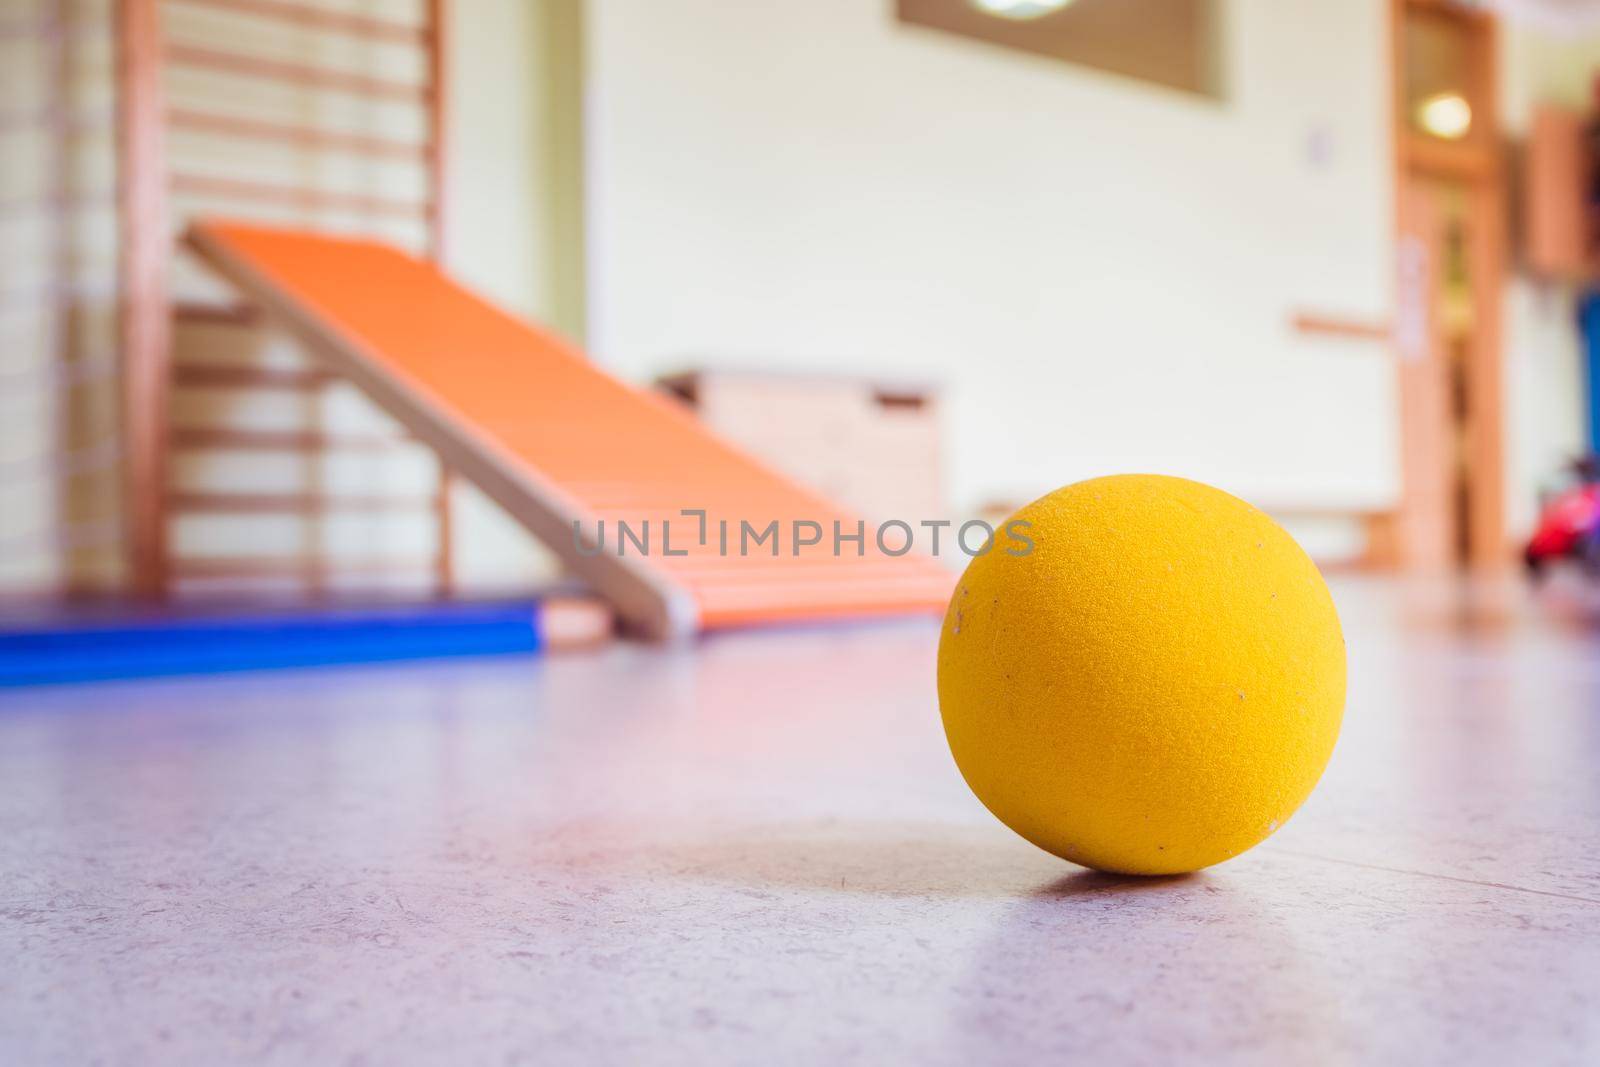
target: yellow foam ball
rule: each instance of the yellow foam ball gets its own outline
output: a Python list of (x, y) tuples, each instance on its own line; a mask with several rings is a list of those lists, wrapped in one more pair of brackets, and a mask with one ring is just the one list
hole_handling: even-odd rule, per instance
[(1314, 564), (1288, 534), (1260, 510), (1220, 490), (1171, 476), (1125, 475), (1080, 482), (1049, 494), (1013, 515), (989, 552), (972, 559), (951, 600), (938, 649), (938, 690), (943, 721), (956, 763), (975, 794), (1000, 820), (1032, 843), (1072, 862), (1114, 873), (1165, 874), (1194, 871), (1240, 854), (1279, 828), (1309, 795), (1332, 753), (1340, 727), (1346, 688), (1345, 644), (1331, 595)]

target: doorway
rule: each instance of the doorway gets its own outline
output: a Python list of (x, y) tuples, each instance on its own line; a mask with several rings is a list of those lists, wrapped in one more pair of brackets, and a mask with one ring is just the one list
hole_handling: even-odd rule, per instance
[(1393, 0), (1396, 192), (1400, 280), (1396, 337), (1399, 359), (1403, 493), (1389, 543), (1396, 564), (1416, 569), (1498, 569), (1511, 559), (1505, 528), (1501, 301), (1504, 293), (1506, 180), (1495, 99), (1497, 27), (1491, 14), (1440, 0)]

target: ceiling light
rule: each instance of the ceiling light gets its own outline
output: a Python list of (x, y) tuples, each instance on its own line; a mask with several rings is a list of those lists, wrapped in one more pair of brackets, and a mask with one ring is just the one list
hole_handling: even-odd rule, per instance
[(1416, 105), (1415, 120), (1420, 127), (1429, 134), (1447, 140), (1459, 140), (1468, 133), (1472, 120), (1472, 110), (1466, 99), (1459, 94), (1450, 91), (1427, 96)]
[(970, 0), (972, 6), (986, 13), (1014, 20), (1026, 20), (1038, 18), (1052, 13), (1069, 5), (1074, 0)]

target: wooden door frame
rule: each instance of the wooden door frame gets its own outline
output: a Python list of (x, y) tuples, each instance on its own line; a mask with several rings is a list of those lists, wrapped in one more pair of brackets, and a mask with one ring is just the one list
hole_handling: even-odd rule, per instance
[[(1468, 198), (1472, 299), (1475, 317), (1468, 358), (1465, 456), (1468, 490), (1466, 566), (1476, 571), (1504, 568), (1511, 560), (1505, 521), (1505, 469), (1503, 361), (1503, 306), (1506, 272), (1506, 178), (1497, 99), (1499, 28), (1494, 15), (1441, 0), (1390, 0), (1391, 88), (1396, 245), (1407, 233), (1406, 205), (1411, 182), (1421, 177), (1458, 183)], [(1426, 11), (1461, 23), (1476, 40), (1469, 93), (1478, 132), (1458, 143), (1439, 141), (1412, 131), (1404, 115), (1405, 21), (1408, 11)], [(1428, 527), (1431, 517), (1421, 512), (1438, 505), (1409, 492), (1404, 484), (1395, 520), (1394, 563), (1423, 568), (1448, 566), (1429, 542), (1407, 543), (1403, 530)], [(1438, 407), (1434, 398), (1416, 395), (1418, 390), (1442, 388), (1436, 377), (1408, 372), (1405, 353), (1398, 353), (1402, 443), (1437, 441), (1439, 437), (1404, 423)], [(1446, 455), (1403, 456), (1402, 470), (1447, 462)]]

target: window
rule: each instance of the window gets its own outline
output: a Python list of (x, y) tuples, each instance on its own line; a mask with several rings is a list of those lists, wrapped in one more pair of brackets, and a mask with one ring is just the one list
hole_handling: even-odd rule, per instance
[(1215, 98), (1221, 95), (1217, 0), (1070, 0), (1064, 4), (1057, 0), (895, 0), (900, 22), (926, 27)]

